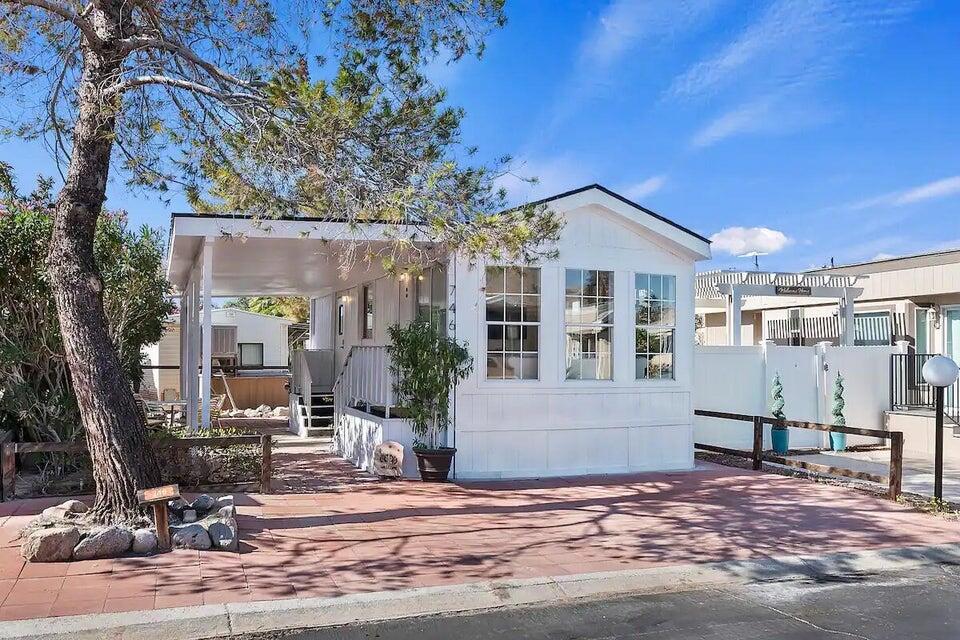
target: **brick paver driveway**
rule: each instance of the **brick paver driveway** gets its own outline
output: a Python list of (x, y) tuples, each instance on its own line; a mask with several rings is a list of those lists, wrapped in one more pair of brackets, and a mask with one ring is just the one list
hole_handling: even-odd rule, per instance
[(145, 609), (219, 602), (336, 595), (351, 592), (404, 588), (484, 580), (542, 576), (797, 553), (816, 554), (845, 550), (960, 542), (958, 523), (910, 512), (902, 506), (843, 489), (779, 476), (705, 465), (694, 472), (537, 481), (436, 485), (415, 482), (365, 483), (309, 494), (237, 496), (243, 545), (240, 553), (173, 552), (154, 557), (25, 566), (19, 556), (17, 528), (54, 500), (27, 500), (0, 504), (0, 619)]

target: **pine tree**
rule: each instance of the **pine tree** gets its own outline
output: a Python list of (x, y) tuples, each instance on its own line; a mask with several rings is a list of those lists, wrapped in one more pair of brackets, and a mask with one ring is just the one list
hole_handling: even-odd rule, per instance
[(773, 381), (771, 396), (772, 400), (771, 407), (771, 412), (774, 418), (778, 420), (785, 420), (786, 418), (784, 411), (785, 402), (783, 396), (783, 386), (778, 372)]
[(846, 420), (843, 412), (845, 405), (843, 397), (844, 387), (842, 375), (838, 372), (834, 385), (833, 392), (833, 402), (832, 413), (834, 425), (842, 426), (846, 426)]

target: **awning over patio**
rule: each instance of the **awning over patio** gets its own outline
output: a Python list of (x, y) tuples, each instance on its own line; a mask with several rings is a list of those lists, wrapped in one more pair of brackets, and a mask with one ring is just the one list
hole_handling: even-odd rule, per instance
[[(180, 296), (181, 340), (181, 396), (187, 400), (186, 414), (190, 429), (206, 428), (210, 425), (211, 335), (212, 297), (267, 295), (319, 296), (383, 276), (385, 272), (379, 259), (362, 260), (367, 253), (379, 255), (389, 251), (397, 234), (416, 239), (418, 234), (413, 229), (375, 223), (352, 225), (342, 222), (319, 221), (301, 218), (263, 219), (230, 215), (172, 214), (166, 275)], [(344, 272), (340, 267), (345, 252), (353, 252), (350, 269)], [(199, 379), (188, 372), (201, 370)], [(417, 246), (428, 247), (428, 242), (416, 242)]]

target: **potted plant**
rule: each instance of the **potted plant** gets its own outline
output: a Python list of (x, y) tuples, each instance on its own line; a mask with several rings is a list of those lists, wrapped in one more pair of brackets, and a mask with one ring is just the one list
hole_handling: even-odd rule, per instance
[(413, 451), (416, 456), (421, 479), (428, 482), (446, 482), (456, 449), (444, 445), (441, 436), (448, 426), (450, 397), (453, 388), (471, 372), (473, 363), (465, 345), (445, 335), (439, 323), (432, 323), (428, 320), (419, 320), (405, 327), (394, 325), (388, 329), (392, 344), (388, 348), (391, 359), (390, 369), (394, 376), (394, 390), (415, 435)]
[[(838, 372), (835, 381), (833, 391), (833, 404), (832, 408), (833, 424), (839, 426), (846, 426), (846, 421), (843, 412), (845, 405), (843, 397), (844, 388), (842, 375)], [(831, 450), (835, 451), (844, 451), (846, 447), (846, 434), (830, 431)]]
[[(778, 372), (773, 381), (771, 396), (772, 400), (771, 407), (771, 413), (774, 418), (781, 421), (786, 419), (784, 411), (783, 386)], [(772, 442), (774, 451), (779, 454), (786, 454), (789, 449), (789, 431), (787, 427), (778, 425), (773, 425), (771, 431)]]

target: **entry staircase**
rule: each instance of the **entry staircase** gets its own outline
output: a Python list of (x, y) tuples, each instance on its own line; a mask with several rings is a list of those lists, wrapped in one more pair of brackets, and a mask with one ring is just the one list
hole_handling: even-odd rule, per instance
[(291, 360), (290, 429), (302, 437), (323, 438), (331, 438), (334, 433), (333, 361), (333, 351), (329, 349), (320, 350), (298, 350), (291, 353)]

